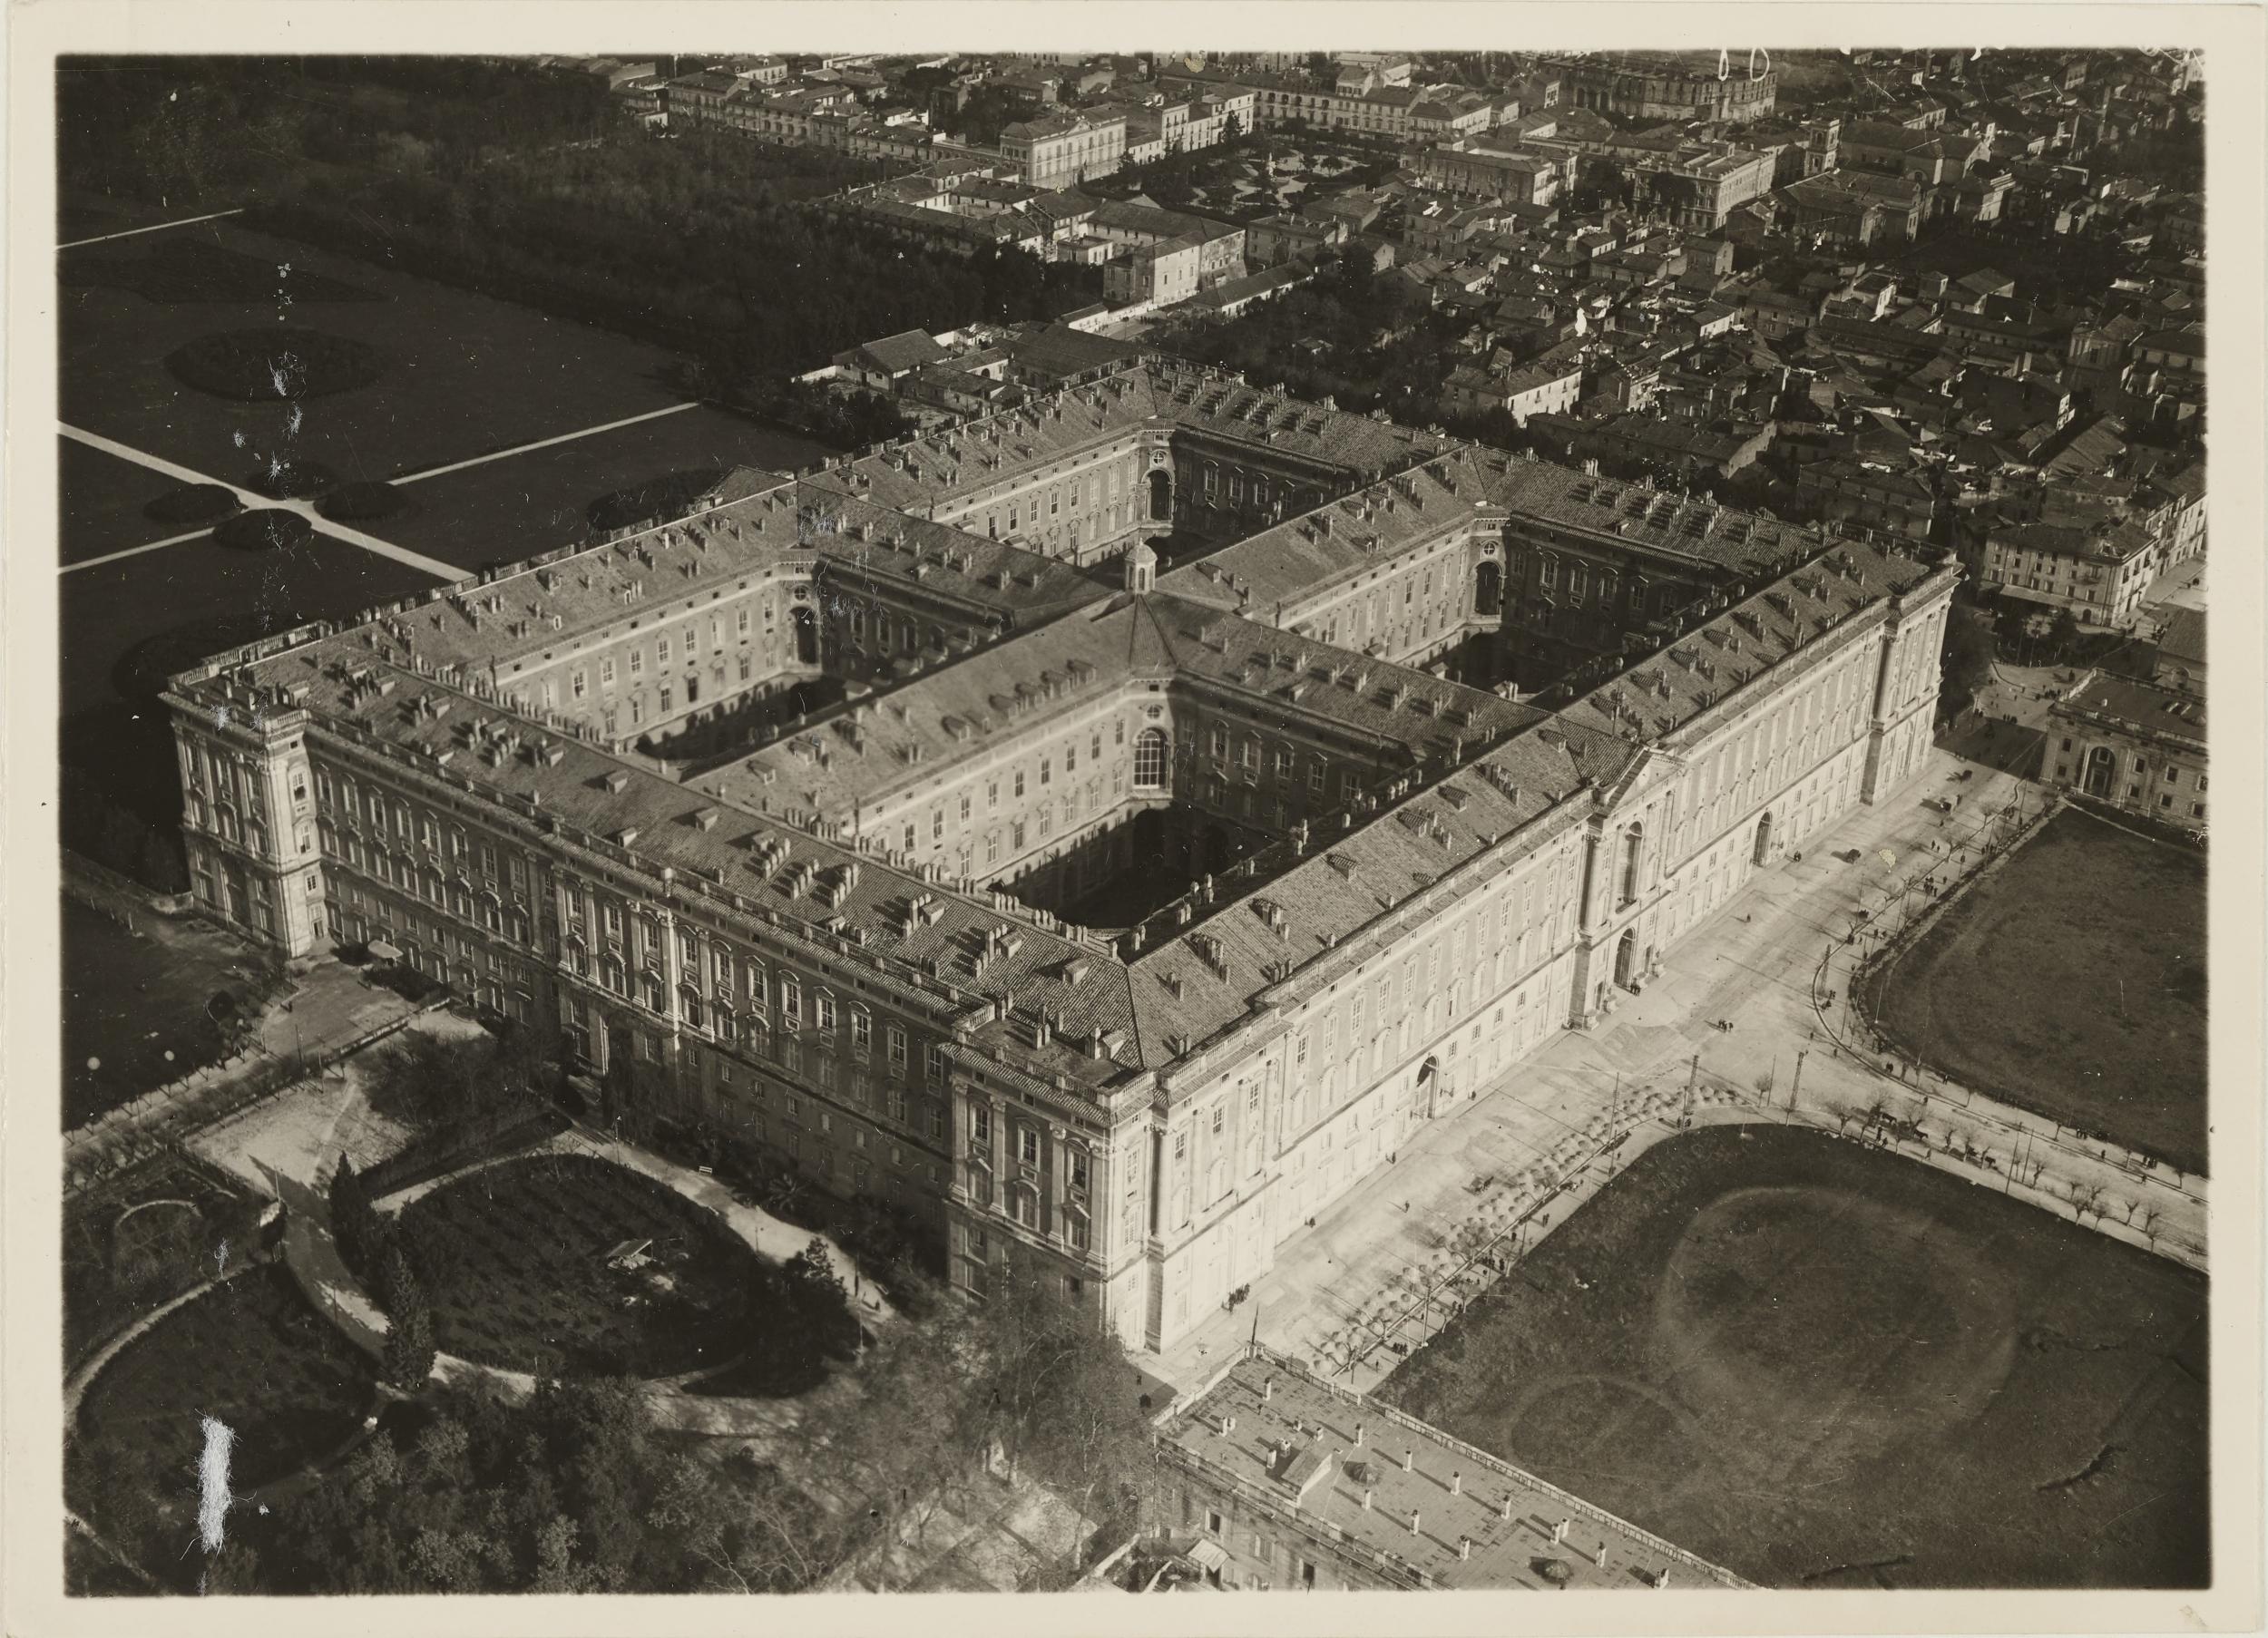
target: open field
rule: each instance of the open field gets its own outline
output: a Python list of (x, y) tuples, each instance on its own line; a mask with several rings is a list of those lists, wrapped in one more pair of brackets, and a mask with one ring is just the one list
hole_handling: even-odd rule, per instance
[[(484, 1363), (541, 1373), (670, 1375), (731, 1361), (742, 1350), (747, 1308), (780, 1290), (779, 1277), (720, 1222), (657, 1183), (610, 1163), (573, 1155), (503, 1161), (415, 1200), (402, 1214), (402, 1243), (427, 1291), (440, 1349)], [(631, 1270), (609, 1266), (609, 1253), (624, 1243), (648, 1241), (650, 1265)]]
[(1725, 1126), (1675, 1137), (1651, 1149), (1559, 1227), (1506, 1279), (1376, 1389), (1389, 1401), (1755, 1581), (1784, 1586), (2194, 1586), (2209, 1581), (2206, 1289), (2199, 1276), (2039, 1211), (1896, 1156), (1798, 1128)]
[(1877, 1026), (1896, 1046), (1971, 1087), (2199, 1173), (2207, 1165), (2205, 901), (2203, 857), (2178, 846), (2146, 839), (2075, 809), (2065, 809), (2002, 867), (1968, 889), (1913, 945), (1870, 980), (1866, 1005)]
[(221, 1033), (207, 1013), (208, 1001), (225, 988), (240, 1006), (254, 998), (259, 985), (234, 970), (252, 960), (249, 949), (201, 922), (175, 923), (153, 913), (136, 918), (140, 937), (65, 894), (62, 905), (61, 952), (64, 1122), (73, 1128), (220, 1057)]

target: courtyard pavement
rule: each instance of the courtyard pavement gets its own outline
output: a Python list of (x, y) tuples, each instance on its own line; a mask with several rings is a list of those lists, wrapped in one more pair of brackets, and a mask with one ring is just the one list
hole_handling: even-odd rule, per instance
[[(1454, 1113), (1405, 1138), (1394, 1158), (1277, 1250), (1276, 1267), (1253, 1282), (1247, 1303), (1218, 1312), (1164, 1354), (1157, 1373), (1185, 1391), (1204, 1381), (1249, 1337), (1305, 1360), (1348, 1387), (1365, 1391), (1401, 1360), (1384, 1347), (1346, 1368), (1343, 1342), (1350, 1321), (1397, 1298), (1411, 1270), (1450, 1263), (1442, 1241), (1510, 1194), (1510, 1209), (1536, 1214), (1521, 1243), (1530, 1244), (1647, 1146), (1690, 1121), (1794, 1120), (1837, 1130), (1833, 1109), (1875, 1102), (1928, 1116), (1940, 1130), (1951, 1108), (1985, 1140), (2047, 1163), (2038, 1189), (1944, 1153), (1901, 1152), (2068, 1214), (2071, 1180), (2099, 1182), (2109, 1199), (2147, 1198), (2162, 1214), (2154, 1237), (2109, 1216), (2087, 1225), (2202, 1266), (2205, 1210), (2202, 1185), (2055, 1144), (2055, 1126), (1930, 1077), (1927, 1089), (1902, 1086), (1834, 1051), (1813, 1004), (1813, 980), (1823, 972), (1839, 988), (1861, 947), (1843, 943), (1855, 911), (1881, 906), (1895, 885), (1946, 866), (1938, 848), (1969, 834), (2020, 792), (2038, 813), (2043, 794), (2028, 781), (1939, 748), (1911, 782), (1879, 806), (1862, 808), (1760, 876), (1680, 942), (1640, 994), (1618, 993), (1616, 1008), (1589, 1032), (1561, 1031)], [(1954, 815), (1941, 815), (1922, 804), (1957, 789), (1963, 798)], [(1628, 1141), (1602, 1154), (1608, 1128), (1628, 1129)], [(1769, 1072), (1774, 1094), (1755, 1090)]]

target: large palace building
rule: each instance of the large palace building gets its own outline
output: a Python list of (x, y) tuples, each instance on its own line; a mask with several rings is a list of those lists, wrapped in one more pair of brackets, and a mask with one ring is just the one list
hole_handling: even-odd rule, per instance
[(1776, 107), (1776, 73), (1760, 52), (1706, 52), (1621, 53), (1546, 61), (1545, 69), (1560, 78), (1565, 103), (1602, 112), (1649, 120), (1696, 120), (1745, 122), (1764, 119)]
[[(206, 911), (293, 954), (372, 941), (544, 1038), (616, 1099), (735, 1133), (836, 1191), (891, 1202), (932, 1224), (972, 1292), (1012, 1267), (1092, 1308), (1133, 1345), (1170, 1346), (1418, 1127), (1466, 1100), (1557, 1029), (1589, 1028), (1746, 880), (1853, 808), (1895, 793), (1926, 750), (1953, 570), (1686, 498), (1417, 433), (1153, 359), (1075, 382), (1048, 400), (790, 477), (740, 472), (684, 515), (218, 657), (171, 686), (195, 892)], [(1547, 708), (1436, 676), (1452, 655), (1549, 632), (1555, 617), (1580, 626), (1586, 653), (1620, 637), (1600, 684)], [(1217, 548), (1163, 575), (1149, 539)]]

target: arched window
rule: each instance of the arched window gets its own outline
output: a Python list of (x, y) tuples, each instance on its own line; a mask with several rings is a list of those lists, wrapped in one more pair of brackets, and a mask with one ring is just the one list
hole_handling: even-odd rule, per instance
[(1632, 824), (1624, 834), (1621, 902), (1627, 904), (1635, 902), (1638, 894), (1643, 845), (1643, 832), (1641, 824)]
[(1151, 728), (1138, 736), (1134, 749), (1134, 785), (1139, 789), (1154, 789), (1163, 786), (1166, 779), (1166, 736), (1162, 729)]

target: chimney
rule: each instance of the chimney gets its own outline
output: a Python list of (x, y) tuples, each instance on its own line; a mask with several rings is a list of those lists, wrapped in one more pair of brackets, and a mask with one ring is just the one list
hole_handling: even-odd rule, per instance
[(1413, 1470), (1414, 1453), (1413, 1449), (1405, 1448), (1403, 1467), (1405, 1472)]
[(1459, 1553), (1461, 1559), (1469, 1560), (1471, 1556), (1471, 1538), (1468, 1536), (1460, 1536)]
[(1461, 1471), (1452, 1470), (1451, 1485), (1452, 1495), (1461, 1495)]
[(1410, 1533), (1414, 1536), (1420, 1533), (1422, 1516), (1418, 1510), (1413, 1509), (1411, 1514), (1409, 1526)]
[(1363, 1508), (1366, 1511), (1372, 1510), (1374, 1497), (1374, 1489), (1365, 1488), (1363, 1494)]
[(1266, 1402), (1272, 1399), (1273, 1380), (1269, 1379), (1263, 1383), (1263, 1401)]
[(1356, 1448), (1363, 1448), (1365, 1443), (1365, 1430), (1364, 1424), (1358, 1420), (1354, 1428), (1354, 1442)]
[(1500, 1518), (1509, 1522), (1512, 1516), (1513, 1500), (1510, 1495), (1507, 1494), (1501, 1503), (1500, 1507)]

